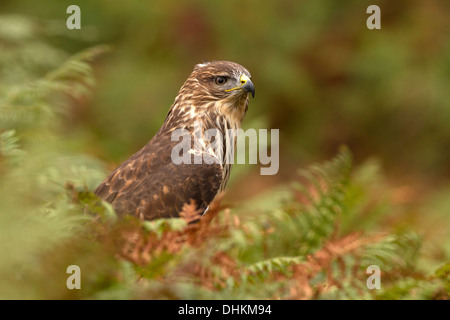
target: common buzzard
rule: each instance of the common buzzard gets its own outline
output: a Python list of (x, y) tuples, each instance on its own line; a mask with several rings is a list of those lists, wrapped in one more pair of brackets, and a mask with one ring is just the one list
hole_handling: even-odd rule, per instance
[[(184, 204), (194, 200), (198, 210), (204, 213), (217, 194), (224, 189), (230, 175), (231, 163), (226, 158), (235, 147), (236, 141), (233, 137), (231, 143), (225, 143), (227, 131), (239, 129), (248, 107), (250, 93), (254, 96), (255, 90), (250, 73), (239, 64), (226, 61), (214, 61), (196, 65), (193, 71), (181, 88), (162, 126), (156, 134), (145, 146), (114, 170), (94, 191), (99, 197), (111, 204), (119, 215), (130, 214), (145, 220), (160, 218), (177, 217)], [(174, 152), (183, 137), (180, 132), (188, 135), (193, 142), (188, 149), (188, 158), (199, 156), (201, 161), (174, 161), (174, 155), (178, 157), (178, 152)], [(205, 134), (211, 128), (222, 134), (224, 138), (206, 139)], [(201, 148), (194, 148), (194, 140)]]

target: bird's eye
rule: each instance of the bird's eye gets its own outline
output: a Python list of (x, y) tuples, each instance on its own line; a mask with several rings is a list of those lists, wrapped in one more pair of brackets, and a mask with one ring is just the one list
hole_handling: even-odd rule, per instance
[(215, 78), (215, 83), (218, 85), (223, 85), (227, 82), (227, 78), (222, 76), (219, 76)]

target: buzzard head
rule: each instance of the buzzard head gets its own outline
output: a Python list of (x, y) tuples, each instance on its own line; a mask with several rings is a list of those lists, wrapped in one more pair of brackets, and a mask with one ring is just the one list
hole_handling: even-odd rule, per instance
[(248, 108), (248, 102), (250, 93), (254, 98), (255, 92), (255, 88), (248, 70), (242, 66), (236, 63), (227, 61), (214, 61), (198, 64), (195, 66), (193, 71), (180, 90), (172, 107), (170, 114), (177, 116), (173, 118), (183, 117), (184, 121), (197, 119), (206, 117), (213, 118), (220, 116), (226, 117), (233, 127), (239, 127)]
[(255, 89), (251, 80), (251, 76), (247, 69), (236, 63), (225, 61), (216, 61), (196, 65), (191, 76), (208, 91), (213, 99), (238, 100), (243, 97), (247, 97), (250, 92), (254, 98), (255, 93)]

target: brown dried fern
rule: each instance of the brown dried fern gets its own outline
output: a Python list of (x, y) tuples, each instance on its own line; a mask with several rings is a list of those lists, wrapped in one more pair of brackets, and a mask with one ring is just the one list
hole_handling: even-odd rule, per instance
[[(312, 255), (308, 255), (308, 261), (304, 263), (298, 264), (291, 266), (295, 282), (289, 289), (289, 299), (311, 299), (333, 286), (342, 287), (343, 280), (348, 278), (355, 279), (358, 277), (357, 264), (353, 264), (353, 271), (351, 275), (346, 275), (345, 271), (347, 267), (343, 258), (347, 255), (351, 254), (356, 257), (358, 257), (359, 250), (368, 244), (380, 241), (384, 236), (378, 235), (370, 237), (364, 237), (358, 233), (354, 233), (337, 240), (327, 242), (322, 248)], [(311, 280), (321, 272), (325, 273), (327, 281), (321, 285), (318, 285), (314, 288), (311, 284)], [(336, 261), (339, 269), (339, 279), (333, 275), (333, 263)]]
[(198, 210), (194, 200), (192, 200), (184, 205), (179, 215), (181, 219), (185, 220), (186, 225), (180, 230), (173, 230), (169, 228), (160, 234), (153, 232), (147, 232), (139, 225), (135, 224), (125, 228), (119, 227), (122, 231), (116, 244), (116, 251), (119, 256), (136, 264), (141, 266), (149, 264), (155, 256), (165, 252), (170, 254), (174, 254), (180, 251), (183, 246), (200, 247), (210, 239), (221, 235), (229, 226), (225, 223), (211, 223), (212, 221), (223, 208), (219, 205), (224, 195), (219, 195), (210, 205), (207, 213), (202, 216), (202, 210)]

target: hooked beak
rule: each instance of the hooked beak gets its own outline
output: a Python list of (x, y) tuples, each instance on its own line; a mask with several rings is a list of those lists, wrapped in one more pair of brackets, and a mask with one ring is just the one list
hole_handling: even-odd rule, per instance
[(242, 75), (240, 79), (241, 86), (242, 90), (247, 92), (251, 93), (253, 98), (254, 98), (255, 94), (255, 88), (253, 83), (250, 79), (250, 78), (245, 75)]

